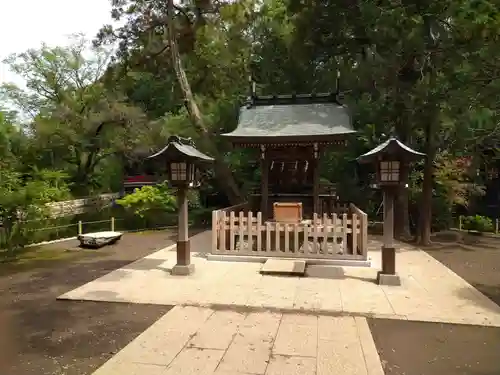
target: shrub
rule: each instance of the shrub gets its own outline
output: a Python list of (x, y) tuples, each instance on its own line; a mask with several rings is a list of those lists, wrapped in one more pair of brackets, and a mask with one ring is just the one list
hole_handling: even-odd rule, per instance
[(462, 228), (469, 231), (485, 232), (489, 232), (493, 231), (493, 223), (491, 219), (487, 217), (479, 215), (471, 216), (462, 217)]

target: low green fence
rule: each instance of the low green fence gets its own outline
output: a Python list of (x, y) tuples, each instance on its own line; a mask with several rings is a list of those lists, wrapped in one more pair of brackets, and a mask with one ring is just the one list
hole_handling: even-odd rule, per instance
[[(166, 212), (160, 210), (151, 212), (144, 217), (139, 216), (129, 212), (118, 206), (119, 207), (109, 207), (105, 209), (81, 213), (71, 216), (52, 218), (48, 218), (41, 220), (31, 220), (21, 223), (22, 227), (17, 234), (21, 239), (20, 243), (27, 245), (67, 238), (75, 237), (83, 233), (87, 233), (104, 231), (137, 232), (153, 230), (158, 230), (170, 228), (175, 228), (177, 224), (177, 213)], [(212, 208), (199, 208), (190, 210), (189, 215), (190, 225), (197, 226), (205, 226), (210, 223)], [(6, 248), (9, 243), (6, 232), (0, 225), (0, 249)]]
[(471, 224), (467, 222), (468, 217), (462, 215), (455, 219), (455, 228), (451, 229), (457, 229), (461, 231), (478, 231), (486, 233), (500, 234), (500, 218), (492, 218), (485, 216), (475, 215), (477, 216), (471, 216), (468, 218), (473, 218), (473, 224), (471, 229)]
[[(28, 245), (68, 238), (73, 238), (81, 234), (88, 233), (106, 231), (137, 232), (159, 230), (171, 228), (175, 228), (175, 225), (148, 225), (148, 222), (141, 225), (130, 226), (131, 222), (123, 218), (119, 218), (111, 217), (111, 219), (90, 221), (84, 221), (80, 220), (75, 223), (56, 225), (45, 220), (39, 223), (33, 223), (27, 228), (23, 229), (23, 234), (25, 238), (25, 245)], [(0, 228), (0, 249), (5, 248), (8, 241), (6, 232)]]

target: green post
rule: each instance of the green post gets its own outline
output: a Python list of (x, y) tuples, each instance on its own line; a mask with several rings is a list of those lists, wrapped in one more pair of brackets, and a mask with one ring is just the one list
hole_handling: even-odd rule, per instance
[(78, 235), (82, 235), (82, 221), (80, 221), (82, 220), (78, 221)]
[(111, 231), (115, 231), (115, 218), (113, 217), (111, 217)]

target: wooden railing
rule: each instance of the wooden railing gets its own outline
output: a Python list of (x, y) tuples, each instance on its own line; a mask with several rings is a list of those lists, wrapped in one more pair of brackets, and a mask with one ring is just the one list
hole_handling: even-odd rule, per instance
[(291, 223), (264, 221), (261, 212), (255, 213), (251, 211), (246, 212), (242, 209), (238, 212), (233, 208), (213, 211), (212, 220), (212, 253), (228, 255), (253, 255), (275, 257), (290, 257), (367, 260), (367, 224), (366, 215), (359, 210), (348, 214), (336, 215), (337, 214), (319, 216), (315, 213), (312, 220), (305, 220), (299, 223)]

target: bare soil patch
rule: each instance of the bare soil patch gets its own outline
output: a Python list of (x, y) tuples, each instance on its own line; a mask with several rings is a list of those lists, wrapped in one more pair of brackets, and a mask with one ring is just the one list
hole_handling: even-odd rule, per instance
[[(31, 255), (19, 257), (22, 261), (0, 265), (0, 371), (2, 375), (34, 374), (39, 375), (89, 375), (169, 310), (170, 306), (145, 305), (117, 303), (65, 301), (55, 300), (58, 296), (66, 292), (151, 253), (174, 243), (176, 233), (165, 231), (154, 232), (127, 234), (116, 244), (96, 250), (82, 250), (78, 248), (78, 241), (67, 241), (44, 246), (40, 249), (25, 253)], [(46, 254), (40, 257), (37, 251)]]

